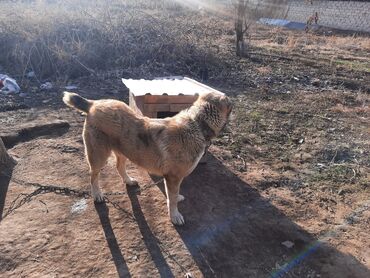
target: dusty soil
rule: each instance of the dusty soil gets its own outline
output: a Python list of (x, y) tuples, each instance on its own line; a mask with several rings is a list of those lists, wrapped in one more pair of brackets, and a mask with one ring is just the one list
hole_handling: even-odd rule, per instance
[[(65, 187), (88, 191), (88, 169), (85, 161), (81, 136), (83, 116), (63, 106), (60, 99), (62, 88), (46, 92), (35, 89), (25, 97), (10, 95), (1, 97), (0, 136), (13, 138), (8, 145), (9, 153), (18, 160), (9, 185), (0, 199), (5, 205), (0, 226), (0, 277), (155, 277), (212, 277), (370, 277), (370, 224), (369, 199), (370, 163), (369, 54), (367, 46), (354, 46), (349, 37), (327, 37), (283, 30), (261, 27), (252, 40), (254, 47), (247, 58), (235, 59), (229, 52), (230, 64), (234, 64), (221, 79), (210, 78), (210, 84), (230, 95), (236, 104), (229, 132), (220, 137), (211, 148), (208, 163), (200, 166), (183, 182), (181, 190), (186, 199), (179, 206), (186, 219), (185, 227), (174, 227), (168, 220), (163, 186), (150, 186), (153, 182), (146, 172), (130, 164), (129, 173), (140, 181), (140, 188), (128, 188), (122, 185), (111, 158), (101, 174), (101, 186), (105, 192), (124, 192), (120, 195), (108, 196), (109, 202), (95, 205), (91, 199), (71, 195), (50, 193), (40, 194), (7, 215), (8, 210), (19, 195), (32, 193), (37, 187), (24, 184), (20, 181)], [(115, 98), (127, 100), (127, 94), (117, 77), (108, 76), (104, 82), (91, 77), (74, 80), (80, 94), (93, 98)], [(222, 38), (227, 46), (232, 37)], [(329, 41), (335, 39), (341, 42), (335, 45)]]

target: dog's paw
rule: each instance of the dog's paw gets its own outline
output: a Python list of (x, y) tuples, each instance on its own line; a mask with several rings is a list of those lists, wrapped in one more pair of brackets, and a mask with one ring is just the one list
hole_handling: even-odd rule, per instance
[(177, 201), (180, 202), (186, 199), (185, 198), (183, 195), (179, 194), (177, 198)]
[(185, 223), (183, 216), (179, 212), (177, 209), (176, 212), (175, 212), (170, 216), (171, 220), (174, 225), (184, 225)]
[(138, 186), (138, 181), (134, 179), (130, 178), (128, 179), (127, 179), (123, 182), (126, 182), (124, 183), (130, 186)]
[(104, 194), (100, 191), (96, 191), (98, 192), (92, 192), (92, 195), (94, 199), (94, 202), (100, 203), (104, 202)]

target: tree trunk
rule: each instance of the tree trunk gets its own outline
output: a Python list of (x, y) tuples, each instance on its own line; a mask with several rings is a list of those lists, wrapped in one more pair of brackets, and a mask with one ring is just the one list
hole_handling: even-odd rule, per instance
[(8, 154), (3, 142), (1, 138), (0, 139), (0, 177), (1, 175), (5, 175), (8, 173), (12, 170), (16, 163), (16, 161)]
[(243, 56), (245, 48), (244, 37), (244, 30), (245, 26), (244, 25), (245, 19), (246, 5), (244, 1), (245, 0), (239, 0), (236, 13), (237, 13), (235, 24), (236, 40), (236, 52), (237, 56)]
[(14, 166), (16, 165), (16, 162), (8, 153), (0, 136), (0, 222), (2, 219), (3, 212), (5, 205), (5, 201), (8, 189), (9, 184)]

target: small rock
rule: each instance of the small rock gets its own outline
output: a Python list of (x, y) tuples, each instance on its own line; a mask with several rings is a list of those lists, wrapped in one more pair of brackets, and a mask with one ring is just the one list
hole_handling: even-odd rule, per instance
[(320, 79), (316, 78), (315, 78), (311, 80), (311, 84), (314, 86), (318, 87), (320, 84)]
[(231, 153), (223, 153), (225, 154), (221, 154), (223, 155), (221, 156), (223, 160), (229, 160), (233, 158)]
[(132, 255), (134, 256), (129, 256), (128, 259), (130, 262), (133, 262), (138, 260), (138, 256), (136, 255)]
[(288, 240), (281, 243), (281, 244), (289, 249), (293, 247), (294, 245), (294, 243)]
[(43, 90), (51, 90), (53, 88), (53, 84), (50, 82), (46, 82), (42, 84), (41, 83), (40, 89)]

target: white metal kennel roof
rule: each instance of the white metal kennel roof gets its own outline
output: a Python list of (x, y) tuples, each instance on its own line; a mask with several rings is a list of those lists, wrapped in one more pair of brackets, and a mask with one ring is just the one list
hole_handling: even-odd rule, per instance
[(122, 79), (122, 81), (127, 88), (129, 88), (130, 92), (136, 96), (151, 95), (167, 95), (171, 96), (182, 95), (198, 95), (211, 92), (221, 94), (223, 95), (223, 93), (206, 85), (205, 85), (190, 78), (179, 76), (171, 76), (169, 77), (161, 77), (150, 80), (140, 79)]

